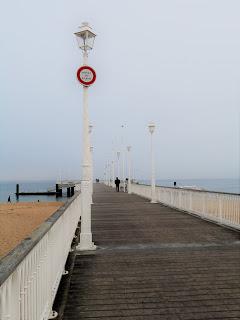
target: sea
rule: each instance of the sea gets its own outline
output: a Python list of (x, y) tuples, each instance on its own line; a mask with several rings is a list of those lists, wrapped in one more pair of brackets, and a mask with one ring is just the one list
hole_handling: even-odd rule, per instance
[[(208, 191), (224, 192), (229, 193), (240, 194), (240, 178), (238, 179), (188, 179), (170, 180), (172, 179), (164, 180), (156, 180), (156, 185), (161, 186), (173, 187), (174, 185), (174, 181), (176, 182), (176, 186), (179, 187), (195, 187)], [(149, 184), (150, 186), (150, 180), (138, 180), (139, 183)]]
[[(43, 191), (47, 191), (55, 188), (56, 181), (51, 180), (47, 181), (24, 181), (20, 182), (18, 181), (4, 182), (0, 182), (0, 202), (7, 202), (9, 195), (12, 202), (26, 202), (47, 201), (67, 201), (67, 195), (63, 191), (63, 197), (58, 198), (57, 199), (55, 195), (51, 196), (19, 196), (18, 200), (15, 195), (16, 189), (16, 184), (19, 183), (20, 192), (26, 191), (24, 192), (33, 191), (37, 192)], [(240, 179), (184, 179), (174, 180), (168, 179), (170, 180), (156, 180), (156, 185), (172, 187), (175, 180), (178, 187), (189, 186), (195, 186), (202, 189), (212, 191), (240, 194)], [(150, 180), (138, 180), (139, 183), (150, 184)]]
[(11, 202), (31, 202), (44, 201), (50, 202), (61, 201), (65, 202), (67, 200), (67, 196), (63, 191), (63, 197), (58, 198), (54, 195), (50, 196), (48, 195), (28, 196), (21, 196), (17, 199), (15, 195), (16, 189), (16, 184), (18, 183), (19, 185), (19, 191), (22, 192), (45, 192), (49, 190), (55, 189), (56, 181), (50, 180), (48, 181), (25, 181), (19, 182), (20, 181), (15, 182), (11, 181), (12, 182), (0, 182), (0, 202), (7, 202), (9, 196), (10, 196)]

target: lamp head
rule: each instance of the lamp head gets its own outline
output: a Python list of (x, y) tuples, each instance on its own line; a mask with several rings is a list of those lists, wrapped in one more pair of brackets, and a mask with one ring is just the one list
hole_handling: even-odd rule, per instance
[(152, 121), (150, 124), (149, 122), (148, 129), (149, 127), (149, 131), (152, 135), (155, 129), (155, 125)]
[(79, 48), (83, 50), (83, 51), (87, 51), (93, 49), (94, 41), (96, 35), (92, 30), (88, 23), (87, 22), (83, 22), (81, 27), (79, 31), (74, 33), (76, 37), (78, 44)]

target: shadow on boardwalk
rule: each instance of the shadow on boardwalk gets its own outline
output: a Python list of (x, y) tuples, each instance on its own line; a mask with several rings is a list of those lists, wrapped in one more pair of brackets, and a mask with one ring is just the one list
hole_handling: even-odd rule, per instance
[(92, 220), (93, 238), (98, 247), (96, 252), (76, 254), (63, 320), (87, 319), (92, 320), (110, 319), (114, 320), (165, 319), (173, 320), (178, 319), (240, 319), (240, 234), (159, 204), (151, 204), (146, 200), (135, 195), (117, 193), (112, 189), (103, 185), (97, 184), (95, 190)]

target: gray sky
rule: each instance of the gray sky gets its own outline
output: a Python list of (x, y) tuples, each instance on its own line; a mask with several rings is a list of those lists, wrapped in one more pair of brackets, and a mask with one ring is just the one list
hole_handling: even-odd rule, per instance
[(61, 171), (63, 178), (78, 178), (81, 173), (82, 89), (76, 79), (76, 71), (82, 63), (82, 55), (72, 34), (83, 21), (88, 21), (97, 33), (94, 50), (89, 54), (89, 64), (97, 71), (97, 81), (89, 90), (90, 117), (94, 126), (92, 138), (94, 147), (95, 177), (102, 176), (105, 162), (112, 159), (113, 150), (120, 149), (122, 139), (125, 145), (132, 145), (132, 155), (135, 178), (148, 178), (150, 169), (148, 121), (154, 121), (157, 127), (154, 135), (156, 151), (157, 179), (202, 178), (237, 178), (239, 174), (239, 162), (240, 50), (240, 0), (114, 0), (72, 0), (54, 0), (48, 1), (16, 0), (1, 2), (0, 21), (0, 105), (1, 109), (0, 128), (0, 180), (31, 179), (56, 179)]

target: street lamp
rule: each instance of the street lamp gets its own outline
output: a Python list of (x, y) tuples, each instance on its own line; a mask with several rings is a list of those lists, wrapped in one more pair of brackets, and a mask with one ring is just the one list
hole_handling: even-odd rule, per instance
[(153, 142), (153, 135), (155, 128), (155, 124), (153, 123), (149, 123), (148, 127), (149, 129), (151, 140), (151, 203), (156, 203), (156, 196), (155, 179), (155, 164), (154, 159)]
[[(90, 146), (90, 162), (91, 178), (91, 204), (93, 203), (92, 199), (93, 191), (93, 146)], [(91, 124), (89, 124), (89, 135), (91, 135), (93, 127), (93, 125)]]
[(81, 193), (81, 225), (80, 242), (77, 247), (77, 249), (82, 250), (95, 250), (96, 248), (92, 240), (91, 223), (91, 159), (89, 126), (88, 105), (88, 89), (89, 85), (95, 81), (96, 75), (94, 75), (94, 81), (91, 72), (95, 73), (94, 70), (87, 66), (88, 51), (93, 48), (94, 41), (96, 34), (92, 30), (88, 23), (84, 22), (81, 27), (79, 31), (75, 33), (79, 47), (83, 53), (83, 65), (86, 66), (84, 71), (82, 66), (78, 71), (78, 78), (80, 82), (83, 86), (83, 151), (82, 170)]
[(117, 154), (117, 169), (118, 171), (117, 170), (118, 176), (119, 179), (120, 175), (120, 151), (118, 151)]
[(112, 188), (114, 188), (115, 184), (115, 172), (114, 161), (113, 159), (111, 163), (112, 165)]
[(90, 161), (91, 165), (90, 163), (91, 169), (91, 204), (93, 204), (92, 198), (93, 192), (93, 146), (91, 146), (90, 149)]
[(110, 188), (111, 184), (111, 164), (109, 160), (108, 162), (108, 185)]
[(76, 37), (78, 44), (79, 48), (83, 50), (83, 52), (86, 52), (92, 49), (93, 49), (94, 42), (96, 35), (92, 30), (88, 23), (89, 22), (83, 22), (81, 27), (79, 31), (74, 33)]
[(128, 156), (128, 186), (127, 190), (128, 188), (128, 193), (131, 194), (131, 153), (130, 155), (131, 150), (131, 146), (127, 146)]

